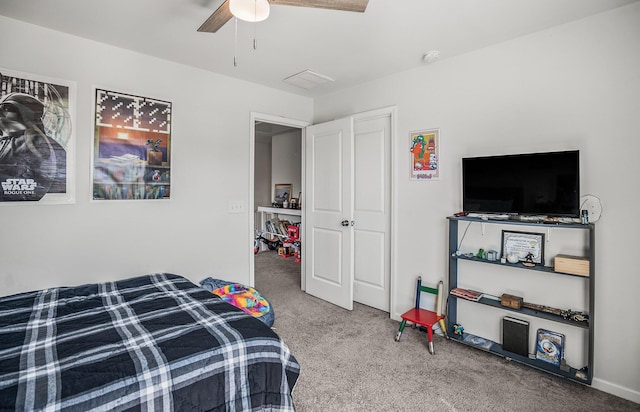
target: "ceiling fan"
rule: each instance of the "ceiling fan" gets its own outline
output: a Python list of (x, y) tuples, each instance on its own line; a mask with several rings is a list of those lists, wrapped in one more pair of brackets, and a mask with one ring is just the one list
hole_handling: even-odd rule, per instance
[[(269, 13), (269, 4), (276, 5), (283, 5), (337, 10), (357, 12), (364, 12), (368, 4), (368, 0), (225, 0), (223, 4), (198, 28), (197, 32), (210, 32), (215, 33), (228, 21), (233, 17), (237, 17), (244, 20), (254, 21), (260, 21), (266, 19)], [(243, 5), (246, 12), (248, 10), (249, 15), (246, 19), (241, 16), (243, 9)]]

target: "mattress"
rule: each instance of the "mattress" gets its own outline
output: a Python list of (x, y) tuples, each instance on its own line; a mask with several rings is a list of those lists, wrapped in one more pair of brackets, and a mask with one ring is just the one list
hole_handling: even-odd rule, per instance
[(119, 281), (70, 287), (53, 288), (0, 298), (0, 410), (195, 410), (226, 411), (265, 410), (284, 411), (295, 410), (291, 394), (300, 372), (300, 366), (281, 339), (266, 325), (181, 276), (170, 274), (153, 274)]

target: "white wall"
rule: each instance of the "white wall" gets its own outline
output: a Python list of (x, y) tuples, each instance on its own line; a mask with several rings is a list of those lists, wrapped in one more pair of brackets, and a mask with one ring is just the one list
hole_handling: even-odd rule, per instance
[(272, 143), (270, 138), (268, 142), (260, 142), (256, 141), (255, 152), (254, 177), (254, 210), (257, 210), (257, 206), (270, 206), (273, 199), (272, 190), (273, 192), (273, 186), (271, 177), (272, 159)]
[[(0, 64), (9, 69), (77, 82), (76, 144), (77, 202), (72, 205), (41, 206), (18, 204), (0, 204), (3, 217), (0, 235), (0, 294), (4, 295), (43, 287), (69, 285), (122, 278), (156, 271), (181, 274), (196, 282), (209, 275), (249, 283), (249, 259), (253, 245), (247, 242), (249, 215), (253, 211), (249, 203), (249, 141), (252, 111), (307, 121), (312, 117), (312, 100), (229, 78), (0, 17)], [(173, 102), (172, 155), (172, 192), (170, 201), (91, 202), (90, 173), (92, 138), (92, 95), (93, 86), (167, 100)], [(228, 214), (229, 200), (244, 200), (247, 213)]]
[[(397, 317), (412, 304), (415, 277), (419, 271), (434, 282), (447, 276), (447, 216), (461, 209), (461, 158), (465, 156), (575, 149), (581, 150), (581, 194), (593, 194), (602, 200), (604, 212), (597, 226), (595, 344), (594, 386), (640, 403), (640, 329), (636, 326), (640, 309), (637, 252), (640, 225), (634, 210), (640, 202), (639, 176), (640, 124), (640, 4), (636, 4), (454, 58), (442, 60), (432, 65), (422, 67), (315, 100), (315, 123), (350, 114), (397, 104), (398, 118), (395, 163), (397, 252), (392, 316)], [(428, 182), (409, 180), (409, 132), (434, 127), (441, 128), (441, 180)], [(548, 291), (554, 299), (561, 298), (562, 291)]]
[[(291, 198), (297, 198), (301, 188), (302, 165), (301, 156), (301, 143), (302, 145), (301, 130), (290, 132), (272, 137), (272, 190), (274, 185), (281, 183), (287, 184), (288, 183), (292, 184)], [(274, 197), (274, 193), (272, 193), (272, 200)]]
[(274, 198), (274, 185), (280, 183), (292, 183), (291, 197), (297, 197), (301, 189), (301, 130), (295, 131), (269, 137), (268, 141), (256, 141), (254, 175), (255, 196), (254, 200), (255, 208), (259, 206), (270, 206)]

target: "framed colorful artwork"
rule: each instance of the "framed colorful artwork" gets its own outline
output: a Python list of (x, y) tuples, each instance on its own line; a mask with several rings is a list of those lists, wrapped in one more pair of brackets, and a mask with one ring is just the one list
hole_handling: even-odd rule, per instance
[(171, 191), (171, 142), (172, 104), (167, 101), (97, 88), (95, 92), (95, 119), (93, 155), (93, 173), (92, 186), (93, 200), (132, 200), (169, 199)]
[(62, 204), (75, 202), (75, 123), (76, 86), (74, 82), (55, 79), (0, 68), (0, 204), (32, 203), (43, 204)]
[(435, 180), (439, 178), (440, 174), (440, 166), (439, 162), (440, 154), (440, 136), (439, 129), (425, 130), (410, 132), (409, 140), (410, 146), (410, 167), (411, 171), (410, 178), (414, 180)]

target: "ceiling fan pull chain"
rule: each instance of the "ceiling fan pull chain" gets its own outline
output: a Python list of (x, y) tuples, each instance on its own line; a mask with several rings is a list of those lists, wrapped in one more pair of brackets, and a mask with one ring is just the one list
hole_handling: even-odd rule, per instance
[[(257, 28), (256, 30), (256, 25), (254, 22), (253, 26), (254, 30), (253, 49), (256, 50), (257, 48), (257, 43), (256, 34)], [(254, 16), (257, 16), (257, 0), (254, 0)]]
[(237, 67), (237, 40), (238, 24), (238, 20), (236, 16), (235, 21), (235, 25), (234, 44), (234, 57), (233, 61), (234, 63), (234, 67)]

